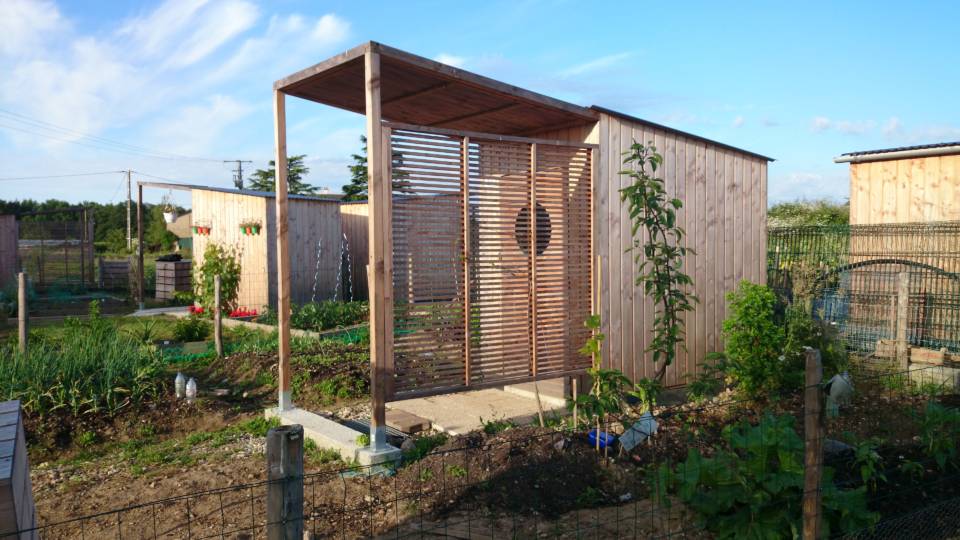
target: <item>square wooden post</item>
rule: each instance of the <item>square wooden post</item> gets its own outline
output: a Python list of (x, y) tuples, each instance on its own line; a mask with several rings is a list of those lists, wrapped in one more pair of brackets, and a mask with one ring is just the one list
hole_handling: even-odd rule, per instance
[(804, 540), (815, 540), (820, 538), (822, 518), (821, 511), (821, 482), (823, 462), (822, 455), (824, 434), (822, 409), (824, 393), (821, 386), (822, 380), (822, 367), (820, 351), (808, 347), (805, 352), (804, 430), (805, 447), (804, 462), (804, 490), (802, 502), (802, 531)]
[(218, 273), (214, 279), (214, 329), (215, 352), (218, 358), (223, 358), (222, 328), (222, 317), (221, 294), (221, 277)]
[(23, 271), (18, 274), (18, 340), (19, 350), (22, 355), (26, 356), (28, 349), (28, 325), (27, 284), (26, 275)]
[(279, 376), (278, 392), (279, 396), (278, 408), (282, 411), (293, 408), (290, 384), (291, 379), (290, 368), (290, 257), (288, 243), (287, 157), (285, 116), (285, 96), (280, 90), (274, 90), (275, 150), (275, 171), (276, 185), (275, 189), (277, 249), (276, 251), (278, 290), (277, 312), (278, 316), (278, 354)]
[(368, 159), (369, 241), (368, 273), (370, 310), (372, 415), (370, 429), (370, 446), (375, 451), (386, 449), (385, 402), (390, 390), (393, 374), (393, 364), (392, 231), (391, 213), (392, 193), (389, 130), (384, 128), (381, 122), (380, 54), (372, 49), (365, 53), (365, 94)]
[(909, 313), (910, 273), (906, 271), (901, 271), (898, 276), (897, 316), (896, 317), (896, 356), (898, 364), (901, 370), (905, 371), (909, 369), (909, 358), (908, 335)]
[(137, 218), (137, 236), (138, 240), (137, 251), (138, 262), (137, 267), (138, 305), (140, 310), (143, 310), (145, 306), (144, 279), (144, 253), (143, 242), (144, 238), (143, 223), (143, 185), (138, 183)]

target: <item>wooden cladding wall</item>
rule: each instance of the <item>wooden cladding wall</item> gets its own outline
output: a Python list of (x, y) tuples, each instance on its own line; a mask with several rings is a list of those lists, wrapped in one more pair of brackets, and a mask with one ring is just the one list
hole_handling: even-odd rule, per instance
[(369, 205), (365, 202), (349, 203), (341, 203), (340, 208), (341, 227), (345, 238), (350, 261), (349, 270), (350, 283), (348, 288), (352, 291), (352, 300), (368, 300), (368, 287), (367, 274), (369, 231), (368, 223), (369, 217)]
[(960, 155), (949, 155), (907, 159), (854, 163), (850, 164), (850, 224), (857, 225), (942, 221), (960, 220)]
[(681, 350), (674, 364), (667, 369), (665, 383), (671, 386), (685, 385), (698, 372), (707, 353), (722, 350), (721, 326), (726, 313), (725, 293), (734, 289), (741, 279), (765, 284), (767, 173), (767, 161), (762, 158), (644, 123), (602, 113), (598, 128), (588, 135), (586, 141), (600, 144), (596, 198), (596, 250), (601, 259), (600, 292), (603, 329), (607, 336), (604, 346), (605, 366), (620, 369), (633, 380), (653, 376), (655, 369), (650, 353), (646, 353), (652, 329), (653, 307), (640, 286), (635, 284), (638, 269), (632, 248), (631, 221), (618, 192), (630, 181), (617, 173), (624, 168), (622, 154), (635, 141), (655, 146), (665, 159), (657, 174), (665, 180), (669, 193), (683, 200), (684, 206), (677, 219), (687, 232), (687, 246), (697, 251), (686, 258), (684, 270), (693, 278), (699, 302), (694, 311), (686, 314), (686, 351)]
[(590, 311), (591, 277), (591, 150), (580, 145), (560, 146), (515, 140), (507, 141), (470, 137), (443, 130), (392, 129), (392, 143), (394, 196), (392, 205), (394, 320), (394, 399), (419, 395), (581, 373), (590, 361), (577, 352), (587, 335), (582, 323)]

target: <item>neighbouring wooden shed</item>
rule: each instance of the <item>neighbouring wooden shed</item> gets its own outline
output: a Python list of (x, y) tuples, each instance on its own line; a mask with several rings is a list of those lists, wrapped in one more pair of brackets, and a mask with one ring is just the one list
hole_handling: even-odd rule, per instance
[(850, 163), (850, 225), (933, 222), (960, 220), (960, 141), (847, 153), (835, 158), (836, 163)]
[[(277, 289), (277, 244), (274, 193), (194, 185), (140, 182), (142, 186), (166, 189), (186, 190), (191, 192), (191, 221), (194, 270), (203, 264), (204, 252), (210, 242), (235, 249), (240, 253), (241, 275), (237, 306), (261, 310), (267, 307), (276, 307)], [(332, 299), (339, 293), (338, 278), (340, 269), (342, 232), (338, 200), (311, 196), (289, 195), (289, 219), (288, 223), (291, 267), (291, 300), (297, 303)], [(240, 226), (258, 223), (258, 228), (248, 230)]]
[(20, 268), (18, 252), (18, 223), (15, 215), (0, 215), (0, 289), (14, 286), (16, 274)]
[[(646, 348), (650, 339), (654, 310), (636, 281), (629, 216), (617, 193), (628, 181), (620, 176), (622, 153), (633, 141), (654, 144), (665, 159), (661, 173), (670, 191), (686, 202), (679, 218), (688, 233), (688, 245), (696, 250), (685, 262), (701, 301), (688, 316), (687, 350), (666, 373), (667, 386), (684, 385), (707, 353), (721, 349), (720, 326), (727, 309), (724, 295), (742, 279), (765, 282), (767, 157), (604, 108), (573, 105), (371, 41), (274, 83), (278, 164), (286, 149), (285, 96), (293, 96), (367, 115), (369, 193), (368, 220), (374, 413), (371, 440), (382, 441), (382, 401), (582, 374), (589, 363), (578, 351), (586, 336), (582, 323), (591, 310), (603, 315), (605, 365), (621, 369), (634, 380), (656, 372)], [(289, 366), (281, 353), (281, 409), (289, 406)]]

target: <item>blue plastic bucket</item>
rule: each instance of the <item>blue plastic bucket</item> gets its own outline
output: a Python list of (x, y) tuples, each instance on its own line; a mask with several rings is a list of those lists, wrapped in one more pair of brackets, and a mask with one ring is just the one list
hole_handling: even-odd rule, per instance
[[(605, 432), (601, 432), (599, 444), (599, 448), (605, 448), (613, 445), (616, 440), (616, 436), (610, 433)], [(588, 432), (588, 440), (591, 446), (596, 447), (597, 443), (597, 430), (595, 429)]]

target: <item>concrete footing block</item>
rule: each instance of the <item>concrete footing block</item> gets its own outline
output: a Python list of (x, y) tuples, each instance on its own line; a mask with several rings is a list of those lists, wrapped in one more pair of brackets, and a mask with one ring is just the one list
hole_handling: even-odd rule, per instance
[(362, 433), (323, 416), (298, 408), (291, 408), (283, 410), (276, 408), (268, 408), (264, 412), (266, 418), (279, 418), (282, 425), (299, 425), (303, 427), (305, 437), (314, 441), (319, 447), (337, 450), (344, 459), (353, 460), (362, 465), (375, 465), (400, 460), (402, 451), (387, 444), (383, 449), (376, 451), (371, 448), (358, 444), (357, 440)]

